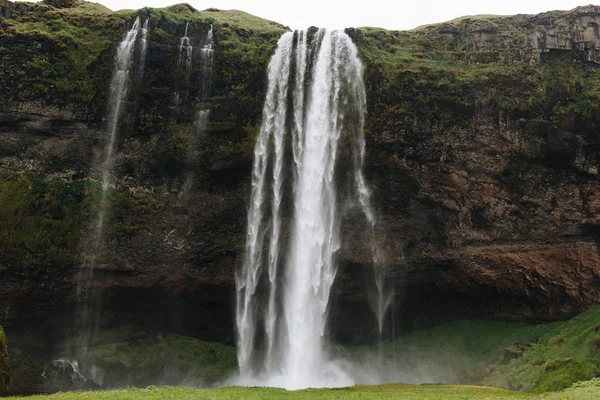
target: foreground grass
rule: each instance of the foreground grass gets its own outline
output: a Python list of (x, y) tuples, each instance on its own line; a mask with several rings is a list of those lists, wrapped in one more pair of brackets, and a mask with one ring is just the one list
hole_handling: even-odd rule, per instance
[(239, 398), (250, 399), (275, 399), (283, 397), (301, 399), (335, 399), (339, 398), (350, 399), (428, 399), (432, 400), (443, 399), (520, 399), (528, 398), (527, 394), (512, 392), (496, 389), (470, 386), (430, 385), (381, 385), (377, 386), (358, 386), (349, 388), (331, 389), (312, 389), (297, 391), (287, 391), (283, 389), (227, 387), (215, 390), (206, 390), (177, 387), (170, 387), (139, 389), (131, 389), (91, 392), (79, 392), (59, 393), (47, 396), (37, 396), (27, 397), (31, 399), (164, 399), (235, 399)]
[(335, 389), (310, 389), (298, 391), (287, 391), (283, 389), (267, 388), (256, 388), (226, 387), (219, 389), (196, 389), (181, 387), (165, 387), (157, 388), (153, 386), (143, 389), (129, 389), (102, 391), (57, 393), (52, 395), (40, 395), (23, 398), (36, 400), (105, 399), (117, 400), (122, 399), (212, 399), (216, 400), (233, 399), (278, 399), (284, 397), (294, 399), (372, 399), (439, 400), (502, 400), (517, 399), (540, 400), (544, 399), (557, 400), (586, 400), (597, 399), (600, 395), (600, 387), (587, 387), (571, 389), (557, 393), (534, 395), (529, 393), (515, 392), (486, 387), (451, 385), (437, 385), (433, 384), (419, 385), (391, 384), (393, 385), (359, 386)]

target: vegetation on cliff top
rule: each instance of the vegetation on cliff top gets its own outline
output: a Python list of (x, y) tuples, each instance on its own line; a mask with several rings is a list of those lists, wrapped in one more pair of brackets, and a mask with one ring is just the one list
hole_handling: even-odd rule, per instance
[(557, 60), (533, 66), (522, 62), (509, 62), (499, 57), (500, 53), (496, 51), (465, 51), (436, 49), (435, 39), (427, 35), (408, 32), (387, 31), (375, 28), (359, 28), (353, 34), (366, 66), (366, 79), (371, 117), (369, 127), (370, 132), (380, 132), (406, 130), (417, 117), (448, 125), (459, 125), (469, 123), (477, 109), (485, 107), (490, 113), (501, 111), (512, 119), (532, 119), (575, 129), (580, 133), (586, 127), (599, 125), (596, 116), (600, 110), (599, 71), (583, 63)]
[[(252, 83), (251, 75), (260, 68), (262, 75), (276, 39), (286, 28), (280, 25), (237, 10), (223, 11), (212, 9), (201, 12), (182, 4), (162, 9), (144, 8), (140, 10), (122, 10), (114, 13), (97, 3), (77, 1), (73, 7), (54, 7), (48, 3), (9, 3), (10, 11), (9, 18), (0, 18), (0, 57), (2, 64), (0, 71), (0, 90), (3, 94), (1, 101), (9, 109), (23, 103), (33, 103), (41, 110), (45, 108), (55, 108), (73, 113), (79, 117), (97, 119), (103, 114), (115, 47), (137, 15), (149, 18), (149, 37), (177, 47), (186, 22), (193, 24), (213, 24), (223, 63), (225, 79), (232, 97), (248, 98), (248, 88), (239, 85)], [(247, 63), (246, 68), (240, 68), (240, 63)]]

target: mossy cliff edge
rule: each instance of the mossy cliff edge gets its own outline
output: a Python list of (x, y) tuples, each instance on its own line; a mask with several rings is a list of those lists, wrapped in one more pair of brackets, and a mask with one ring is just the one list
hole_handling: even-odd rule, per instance
[[(128, 96), (120, 128), (114, 187), (109, 191), (108, 242), (111, 251), (98, 259), (93, 290), (102, 290), (105, 320), (115, 325), (129, 320), (223, 343), (233, 343), (233, 277), (243, 252), (252, 151), (261, 116), (268, 60), (286, 27), (239, 11), (197, 10), (185, 4), (158, 9), (113, 12), (95, 3), (25, 3), (0, 1), (0, 319), (6, 328), (27, 329), (28, 323), (45, 328), (44, 339), (50, 348), (59, 338), (58, 327), (70, 326), (81, 257), (99, 191), (99, 177), (94, 168), (105, 138), (108, 94), (116, 46), (137, 15), (149, 21), (148, 46), (143, 78), (136, 77)], [(466, 318), (542, 321), (567, 318), (600, 302), (600, 261), (597, 244), (600, 234), (600, 186), (598, 182), (600, 83), (598, 64), (600, 10), (594, 5), (536, 15), (468, 17), (404, 32), (369, 28), (348, 28), (364, 63), (368, 96), (366, 173), (380, 220), (377, 235), (391, 279), (397, 288), (396, 333)], [(333, 340), (361, 344), (377, 336), (368, 303), (370, 275), (369, 241), (361, 219), (349, 211), (343, 227), (344, 245), (338, 254), (340, 268), (331, 311)], [(178, 64), (179, 44), (187, 22), (192, 46), (198, 50), (211, 25), (214, 29), (215, 53), (209, 97), (198, 96), (204, 66), (194, 63), (188, 85)], [(194, 133), (194, 115), (204, 109), (210, 110), (210, 125), (200, 137)], [(342, 151), (341, 164), (353, 161)], [(353, 322), (372, 319), (372, 325)]]

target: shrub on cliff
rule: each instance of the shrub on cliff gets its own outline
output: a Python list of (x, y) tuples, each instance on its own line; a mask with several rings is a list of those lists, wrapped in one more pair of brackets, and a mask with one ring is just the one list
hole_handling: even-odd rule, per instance
[(0, 325), (0, 393), (6, 392), (11, 381), (11, 372), (9, 362), (8, 351), (6, 339), (4, 332), (2, 327)]

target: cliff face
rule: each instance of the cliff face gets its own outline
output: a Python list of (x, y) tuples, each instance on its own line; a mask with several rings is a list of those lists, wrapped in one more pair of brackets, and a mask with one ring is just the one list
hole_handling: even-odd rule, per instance
[(535, 15), (519, 15), (506, 17), (490, 16), (465, 17), (437, 25), (422, 26), (416, 30), (434, 39), (431, 45), (448, 50), (479, 51), (494, 52), (493, 56), (502, 61), (509, 62), (523, 62), (531, 64), (538, 64), (542, 61), (555, 56), (564, 57), (568, 60), (577, 60), (597, 63), (599, 59), (600, 39), (598, 28), (600, 22), (598, 6), (589, 5), (576, 8), (570, 11), (553, 11)]
[[(75, 8), (56, 9), (46, 4), (0, 3), (0, 203), (0, 319), (6, 327), (20, 328), (27, 321), (40, 321), (50, 332), (69, 323), (85, 240), (96, 204), (100, 177), (93, 167), (104, 142), (106, 106), (115, 47), (137, 14), (149, 20), (148, 48), (143, 77), (134, 76), (119, 134), (115, 187), (111, 191), (107, 253), (101, 258), (90, 290), (103, 290), (103, 310), (126, 320), (135, 315), (145, 323), (224, 342), (233, 342), (234, 271), (243, 255), (246, 212), (253, 147), (266, 85), (266, 65), (284, 27), (243, 13), (212, 10), (197, 12), (185, 5), (113, 14), (87, 2)], [(596, 69), (599, 11), (593, 6), (535, 16), (468, 18), (406, 32), (393, 32), (370, 28), (348, 29), (364, 59), (368, 101), (366, 172), (380, 220), (377, 235), (385, 265), (396, 294), (396, 323), (403, 331), (458, 318), (555, 319), (574, 314), (600, 302), (600, 262), (598, 251), (600, 188), (597, 177), (600, 75)], [(368, 300), (372, 279), (367, 236), (357, 208), (350, 203), (344, 215), (344, 246), (339, 253), (340, 269), (332, 312), (333, 336), (346, 342), (363, 341), (374, 335), (374, 327), (352, 323), (358, 318), (372, 319)], [(193, 48), (198, 52), (212, 23), (216, 42), (209, 97), (199, 96), (203, 66), (195, 63), (187, 81), (177, 61), (186, 21)], [(201, 136), (194, 133), (194, 117), (200, 109), (210, 109), (210, 126)], [(342, 148), (341, 170), (352, 161)]]

